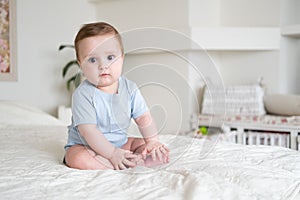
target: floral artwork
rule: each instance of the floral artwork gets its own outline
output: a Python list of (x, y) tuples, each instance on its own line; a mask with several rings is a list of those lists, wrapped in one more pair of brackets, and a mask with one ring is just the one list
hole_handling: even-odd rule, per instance
[(10, 54), (9, 35), (10, 37), (9, 30), (9, 0), (0, 0), (0, 73), (10, 73)]

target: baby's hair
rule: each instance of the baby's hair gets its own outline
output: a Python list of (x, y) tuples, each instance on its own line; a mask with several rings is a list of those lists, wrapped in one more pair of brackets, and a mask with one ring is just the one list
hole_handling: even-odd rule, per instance
[(79, 42), (80, 41), (86, 38), (91, 37), (108, 34), (114, 34), (118, 41), (119, 42), (122, 53), (123, 55), (124, 53), (124, 51), (121, 37), (118, 31), (111, 25), (107, 23), (103, 22), (96, 22), (94, 23), (84, 24), (79, 31), (76, 36), (74, 41), (76, 54), (77, 59), (79, 60), (78, 50), (78, 46)]

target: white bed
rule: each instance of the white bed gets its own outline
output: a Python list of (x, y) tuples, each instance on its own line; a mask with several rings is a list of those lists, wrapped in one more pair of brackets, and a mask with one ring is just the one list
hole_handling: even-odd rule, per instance
[(105, 171), (98, 170), (92, 171), (71, 169), (61, 164), (64, 153), (63, 147), (66, 141), (66, 127), (53, 117), (35, 109), (16, 102), (0, 101), (0, 199), (7, 199), (131, 199), (210, 199), (270, 199), (275, 200), (300, 199), (300, 152), (282, 147), (258, 146), (245, 146), (236, 144), (221, 142), (216, 143), (206, 139), (194, 139), (190, 137), (165, 135), (161, 136), (161, 140), (167, 144), (171, 150), (171, 164), (154, 168), (139, 167), (122, 171), (109, 170)]

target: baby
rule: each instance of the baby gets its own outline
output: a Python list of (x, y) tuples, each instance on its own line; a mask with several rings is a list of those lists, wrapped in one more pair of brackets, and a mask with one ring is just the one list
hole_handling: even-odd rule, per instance
[[(158, 140), (158, 133), (154, 122), (143, 97), (140, 92), (136, 84), (121, 75), (124, 58), (124, 52), (121, 38), (117, 30), (109, 24), (102, 22), (85, 24), (79, 31), (75, 39), (75, 47), (77, 59), (82, 71), (86, 78), (75, 91), (72, 98), (72, 123), (69, 127), (68, 137), (68, 141), (65, 147), (66, 152), (64, 161), (67, 166), (78, 169), (110, 169), (121, 170), (139, 165), (150, 166), (161, 164), (169, 162), (169, 149)], [(143, 138), (139, 138), (127, 137), (126, 131), (130, 124), (132, 117), (137, 124)]]

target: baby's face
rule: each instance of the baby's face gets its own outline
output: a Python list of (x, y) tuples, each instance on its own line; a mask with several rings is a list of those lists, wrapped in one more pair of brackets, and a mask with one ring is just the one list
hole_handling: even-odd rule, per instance
[(83, 72), (88, 81), (98, 87), (104, 87), (109, 86), (115, 83), (121, 75), (122, 71), (123, 60), (124, 60), (120, 46), (118, 41), (114, 34), (107, 34), (104, 35), (86, 38), (80, 41), (78, 46), (79, 52), (78, 51), (79, 58), (79, 62)]

